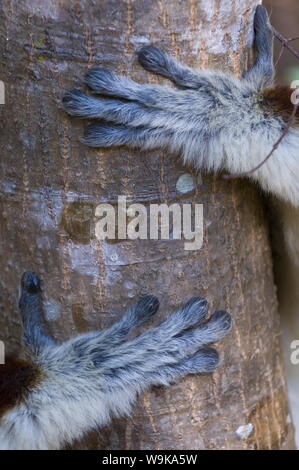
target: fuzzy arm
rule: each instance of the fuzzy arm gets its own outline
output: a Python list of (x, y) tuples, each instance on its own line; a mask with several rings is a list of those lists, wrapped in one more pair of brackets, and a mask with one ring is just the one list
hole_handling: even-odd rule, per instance
[(43, 315), (40, 280), (34, 272), (25, 272), (22, 277), (21, 284), (21, 293), (19, 302), (19, 306), (22, 318), (23, 326), (23, 336), (25, 345), (29, 347), (35, 353), (37, 353), (47, 346), (56, 344), (56, 341), (46, 333), (44, 328), (41, 323)]
[(152, 46), (147, 46), (139, 52), (139, 59), (144, 67), (174, 80), (182, 88), (174, 89), (158, 85), (140, 84), (99, 67), (92, 68), (87, 73), (85, 82), (94, 94), (90, 95), (78, 90), (69, 91), (63, 98), (64, 108), (70, 115), (96, 119), (92, 124), (86, 127), (83, 143), (92, 147), (106, 147), (124, 145), (145, 150), (150, 149), (164, 149), (182, 157), (183, 162), (200, 170), (223, 171), (235, 174), (242, 174), (258, 168), (251, 176), (265, 190), (295, 204), (299, 205), (298, 160), (298, 146), (299, 132), (297, 124), (292, 126), (283, 142), (268, 161), (259, 168), (261, 163), (279, 140), (293, 110), (290, 95), (279, 89), (275, 90), (263, 89), (271, 84), (274, 73), (273, 58), (273, 34), (266, 8), (258, 6), (254, 17), (256, 56), (255, 64), (239, 79), (231, 74), (213, 70), (192, 71)]
[(125, 340), (126, 335), (156, 313), (159, 304), (154, 296), (146, 296), (129, 309), (121, 319), (109, 328), (100, 332), (86, 333), (61, 344), (57, 344), (47, 336), (40, 324), (41, 308), (41, 292), (39, 279), (33, 272), (26, 272), (22, 278), (22, 289), (20, 303), (23, 321), (25, 343), (29, 345), (35, 356), (32, 364), (15, 368), (24, 387), (20, 397), (13, 406), (11, 399), (7, 410), (0, 418), (0, 449), (59, 449), (65, 444), (81, 437), (86, 431), (108, 424), (112, 416), (127, 416), (138, 394), (153, 385), (167, 385), (185, 375), (212, 371), (219, 366), (219, 357), (216, 350), (205, 345), (222, 339), (231, 328), (231, 316), (225, 312), (216, 312), (207, 320), (208, 306), (207, 301), (200, 297), (194, 298), (159, 325), (149, 329), (133, 339)]
[(244, 78), (249, 81), (255, 81), (259, 88), (263, 88), (266, 86), (271, 85), (275, 74), (273, 59), (273, 40), (274, 36), (267, 11), (264, 6), (259, 5), (256, 9), (254, 20), (255, 41), (256, 57), (254, 64), (244, 75)]

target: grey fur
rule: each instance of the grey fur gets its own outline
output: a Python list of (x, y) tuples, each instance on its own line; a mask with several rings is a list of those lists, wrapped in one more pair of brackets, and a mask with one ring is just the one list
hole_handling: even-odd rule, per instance
[(147, 70), (165, 77), (172, 81), (180, 87), (184, 88), (199, 89), (203, 84), (201, 75), (191, 68), (181, 64), (169, 55), (162, 52), (161, 50), (154, 46), (145, 46), (138, 53), (138, 58), (141, 65)]
[(40, 350), (47, 346), (56, 344), (55, 340), (48, 335), (41, 323), (42, 313), (41, 284), (39, 278), (32, 272), (25, 272), (22, 277), (21, 282), (21, 293), (19, 301), (19, 306), (23, 323), (23, 340), (26, 346), (31, 349), (33, 354), (38, 354)]
[[(273, 33), (266, 9), (262, 6), (257, 6), (254, 22), (255, 34), (256, 59), (253, 66), (239, 79), (231, 74), (213, 70), (195, 70), (181, 64), (154, 46), (145, 46), (138, 53), (140, 63), (148, 70), (159, 74), (171, 80), (181, 88), (177, 89), (159, 85), (139, 84), (128, 78), (119, 76), (103, 68), (95, 67), (87, 72), (85, 82), (94, 95), (88, 95), (80, 90), (69, 91), (63, 98), (63, 107), (70, 115), (101, 120), (86, 128), (83, 143), (93, 147), (109, 147), (115, 145), (124, 145), (135, 148), (148, 149), (164, 148), (176, 154), (181, 154), (185, 163), (212, 171), (226, 170), (235, 173), (246, 172), (257, 166), (271, 150), (274, 143), (278, 140), (287, 121), (287, 117), (274, 111), (268, 104), (263, 95), (264, 88), (272, 85), (274, 78), (273, 51)], [(299, 206), (299, 182), (297, 176), (299, 169), (298, 155), (299, 129), (292, 127), (287, 136), (271, 158), (253, 174), (252, 178), (259, 182), (263, 188)]]
[(273, 60), (273, 32), (266, 9), (262, 6), (258, 6), (256, 10), (254, 27), (255, 31), (255, 46), (257, 54), (255, 62), (252, 68), (251, 68), (243, 75), (246, 80), (256, 81), (257, 87), (263, 88), (264, 87), (271, 84), (275, 72)]
[(24, 327), (26, 345), (30, 347), (32, 360), (42, 371), (42, 381), (29, 391), (23, 403), (8, 411), (0, 419), (0, 449), (56, 449), (82, 436), (86, 431), (109, 422), (112, 416), (124, 416), (129, 414), (136, 395), (153, 385), (167, 385), (188, 374), (213, 372), (219, 365), (219, 356), (216, 350), (205, 345), (221, 340), (231, 329), (231, 316), (226, 312), (216, 312), (207, 320), (208, 304), (205, 299), (198, 297), (193, 298), (184, 306), (158, 325), (128, 340), (127, 335), (155, 314), (160, 306), (156, 297), (148, 295), (131, 307), (119, 321), (103, 331), (82, 334), (62, 344), (57, 343), (45, 333), (40, 323), (42, 314), (40, 281), (36, 273), (28, 272), (22, 278), (20, 305)]

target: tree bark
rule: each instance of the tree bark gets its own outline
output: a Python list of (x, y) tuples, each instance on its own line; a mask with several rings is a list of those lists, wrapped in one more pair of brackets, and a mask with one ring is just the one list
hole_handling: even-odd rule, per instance
[[(295, 352), (293, 344), (299, 339), (299, 292), (298, 288), (299, 270), (299, 255), (297, 247), (299, 224), (299, 210), (290, 204), (284, 203), (277, 204), (277, 201), (271, 201), (271, 227), (273, 244), (275, 281), (278, 289), (279, 309), (284, 350), (285, 366), (289, 396), (289, 403), (295, 430), (295, 440), (298, 450), (299, 446), (299, 382), (298, 365), (292, 361), (292, 356)], [(299, 5), (296, 0), (287, 0), (283, 2), (271, 2), (267, 0), (265, 3), (267, 7), (272, 9), (271, 22), (285, 37), (295, 37), (298, 31)], [(298, 59), (287, 51), (279, 58), (281, 50), (281, 43), (276, 41), (275, 59), (277, 83), (288, 85), (294, 80), (294, 70), (298, 68)], [(292, 44), (298, 48), (298, 42)]]
[[(83, 129), (82, 122), (69, 119), (61, 109), (60, 102), (64, 91), (80, 85), (87, 67), (97, 64), (140, 81), (156, 82), (157, 78), (143, 71), (135, 59), (134, 49), (151, 41), (190, 65), (202, 67), (215, 66), (241, 74), (252, 38), (252, 19), (257, 0), (226, 1), (222, 0), (134, 0), (68, 1), (4, 0), (1, 7), (1, 78), (6, 84), (6, 104), (2, 106), (1, 157), (1, 300), (2, 312), (0, 320), (1, 336), (10, 350), (19, 349), (20, 321), (16, 306), (19, 279), (24, 270), (35, 269), (44, 279), (46, 318), (55, 337), (62, 340), (76, 333), (109, 325), (134, 298), (146, 293), (153, 293), (161, 299), (161, 318), (194, 295), (207, 296), (212, 309), (227, 309), (234, 315), (234, 327), (231, 333), (218, 347), (224, 358), (223, 366), (214, 374), (188, 377), (169, 388), (154, 388), (140, 397), (130, 419), (114, 420), (111, 426), (91, 433), (72, 447), (78, 449), (284, 449), (293, 447), (293, 430), (289, 421), (279, 334), (279, 324), (266, 217), (261, 200), (254, 187), (244, 182), (225, 182), (219, 177), (196, 173), (166, 152), (134, 152), (123, 148), (108, 150), (87, 149), (77, 140)], [(94, 235), (94, 211), (99, 202), (116, 204), (118, 195), (126, 196), (128, 203), (204, 203), (204, 245), (200, 251), (185, 251), (183, 240), (122, 240), (99, 242)], [(194, 182), (186, 193), (180, 191), (179, 178), (188, 172)], [(247, 436), (240, 437), (242, 428)]]

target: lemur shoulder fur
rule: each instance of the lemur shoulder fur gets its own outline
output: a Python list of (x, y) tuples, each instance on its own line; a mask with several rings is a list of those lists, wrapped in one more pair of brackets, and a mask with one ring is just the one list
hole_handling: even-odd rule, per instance
[[(179, 88), (175, 89), (159, 85), (139, 84), (125, 77), (119, 76), (101, 67), (93, 67), (86, 73), (85, 82), (94, 94), (103, 95), (96, 98), (77, 89), (67, 93), (63, 100), (64, 109), (71, 115), (101, 120), (86, 127), (84, 142), (91, 147), (106, 147), (123, 145), (145, 149), (165, 148), (181, 155), (186, 164), (193, 164), (196, 168), (217, 171), (225, 169), (233, 173), (242, 173), (250, 170), (259, 164), (272, 149), (273, 145), (279, 138), (293, 111), (291, 99), (292, 90), (287, 87), (273, 87), (274, 76), (273, 53), (273, 33), (265, 7), (258, 6), (254, 17), (256, 59), (254, 65), (239, 79), (230, 73), (213, 70), (196, 70), (183, 65), (154, 46), (145, 46), (138, 53), (139, 61), (145, 69), (172, 80)], [(271, 158), (253, 174), (252, 178), (259, 182), (263, 189), (299, 206), (299, 160), (298, 156), (299, 138), (299, 111), (289, 133)]]
[(183, 308), (179, 309), (160, 324), (131, 339), (126, 338), (131, 332), (155, 314), (160, 306), (156, 297), (148, 295), (131, 307), (121, 318), (108, 329), (82, 334), (61, 344), (47, 334), (42, 325), (42, 296), (40, 280), (34, 272), (25, 272), (22, 278), (19, 304), (24, 330), (24, 341), (28, 351), (28, 360), (8, 359), (4, 365), (0, 365), (0, 450), (34, 450), (57, 449), (83, 436), (85, 432), (108, 423), (113, 416), (127, 416), (137, 395), (152, 385), (168, 385), (186, 375), (211, 372), (220, 365), (217, 350), (205, 345), (221, 340), (231, 328), (231, 316), (225, 311), (216, 311), (207, 319), (208, 305), (206, 300), (199, 297), (191, 299)]

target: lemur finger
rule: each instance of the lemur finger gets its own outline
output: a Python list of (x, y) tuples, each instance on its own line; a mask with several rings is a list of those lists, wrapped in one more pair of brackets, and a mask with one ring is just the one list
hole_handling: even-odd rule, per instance
[(33, 354), (38, 354), (43, 348), (57, 343), (54, 339), (48, 335), (43, 326), (41, 320), (43, 316), (43, 308), (41, 294), (41, 282), (39, 277), (33, 271), (28, 271), (23, 274), (21, 280), (21, 293), (19, 301), (19, 307), (21, 314), (24, 329), (23, 334), (23, 340), (26, 346), (30, 348)]
[(160, 356), (156, 354), (143, 362), (134, 362), (133, 358), (127, 363), (113, 360), (107, 365), (100, 364), (102, 369), (102, 375), (109, 385), (110, 390), (126, 383), (130, 386), (134, 383), (141, 385), (140, 380), (142, 376), (142, 386), (157, 385), (167, 385), (174, 381), (179, 379), (189, 374), (202, 373), (206, 373), (211, 372), (219, 366), (220, 362), (218, 352), (212, 348), (201, 348), (194, 354), (177, 361), (171, 355), (167, 355)]
[[(182, 361), (187, 360), (189, 356), (194, 354), (201, 348), (211, 343), (219, 341), (230, 331), (232, 324), (231, 316), (226, 311), (221, 311), (215, 312), (208, 321), (200, 325), (195, 329), (190, 330), (193, 325), (201, 321), (205, 318), (208, 307), (206, 300), (201, 298), (194, 298), (181, 310), (179, 315), (174, 314), (167, 320), (158, 326), (129, 341), (121, 344), (107, 355), (103, 354), (100, 349), (94, 350), (93, 355), (94, 364), (101, 367), (103, 371), (109, 371), (111, 368), (115, 370), (121, 368), (131, 368), (137, 373), (141, 365), (142, 373), (149, 372), (154, 373), (158, 368), (162, 369), (167, 366), (172, 364), (176, 366)], [(180, 333), (176, 335), (175, 334), (179, 329)], [(190, 328), (185, 330), (186, 326)]]
[(196, 89), (204, 84), (203, 78), (200, 76), (200, 72), (197, 73), (196, 71), (180, 63), (173, 58), (156, 47), (151, 45), (148, 45), (141, 48), (138, 52), (138, 59), (141, 65), (147, 70), (153, 72), (171, 80), (179, 86), (182, 87), (192, 89)]
[(135, 102), (129, 101), (124, 101), (117, 99), (97, 98), (87, 95), (77, 88), (65, 94), (63, 101), (63, 106), (65, 111), (70, 115), (85, 118), (97, 118), (112, 122), (119, 124), (128, 124), (132, 127), (143, 126), (148, 126), (151, 128), (163, 126), (170, 121), (174, 122), (179, 120), (179, 117), (173, 116), (166, 110), (162, 110), (152, 109)]
[(170, 356), (161, 362), (159, 356), (152, 357), (143, 362), (136, 362), (132, 361), (127, 363), (119, 361), (109, 360), (110, 364), (98, 364), (101, 368), (101, 375), (103, 380), (102, 387), (104, 391), (108, 390), (110, 392), (124, 386), (128, 387), (137, 386), (140, 391), (151, 385), (167, 385), (189, 374), (202, 373), (206, 373), (211, 372), (217, 368), (220, 363), (219, 356), (216, 350), (211, 348), (202, 348), (192, 355), (178, 362), (174, 362)]
[[(175, 130), (180, 134), (197, 131), (198, 136), (197, 126), (199, 115), (203, 105), (207, 108), (211, 107), (212, 103), (210, 99), (199, 93), (197, 97), (189, 96), (190, 92), (186, 90), (179, 93), (174, 97), (165, 98), (163, 92), (159, 100), (158, 96), (156, 107), (152, 107), (145, 103), (134, 101), (126, 101), (115, 98), (96, 97), (87, 95), (79, 89), (75, 89), (65, 94), (62, 101), (64, 110), (70, 115), (85, 118), (97, 118), (118, 124), (126, 124), (132, 127), (147, 127), (151, 129), (160, 128)], [(190, 109), (190, 101), (195, 105)], [(180, 142), (184, 141), (183, 136)]]
[(195, 337), (203, 343), (201, 344), (207, 344), (216, 342), (222, 339), (231, 330), (232, 324), (232, 317), (228, 312), (224, 311), (215, 311), (207, 322), (203, 324), (196, 330), (194, 330)]
[(40, 278), (35, 274), (37, 273), (30, 271), (28, 271), (23, 273), (21, 280), (21, 289), (25, 292), (27, 292), (31, 294), (37, 293), (41, 291), (41, 285)]
[(97, 335), (97, 339), (101, 340), (101, 346), (103, 346), (104, 339), (110, 344), (113, 342), (115, 344), (125, 337), (133, 329), (139, 326), (145, 322), (150, 318), (158, 311), (159, 307), (159, 301), (156, 297), (152, 295), (148, 295), (140, 299), (137, 303), (127, 310), (127, 312), (122, 316), (120, 320), (101, 332)]
[(159, 301), (156, 296), (151, 295), (147, 295), (139, 300), (135, 306), (131, 309), (128, 315), (128, 323), (134, 323), (134, 325), (138, 326), (149, 319), (151, 317), (158, 311), (159, 307)]
[(204, 373), (208, 373), (214, 371), (220, 364), (219, 354), (214, 348), (202, 348), (192, 355), (175, 364), (165, 364), (155, 370), (145, 370), (144, 378), (152, 384), (167, 385), (189, 374)]
[(188, 301), (183, 308), (178, 310), (167, 318), (166, 320), (152, 330), (148, 332), (149, 337), (153, 337), (158, 339), (162, 344), (166, 342), (174, 336), (180, 334), (185, 330), (203, 321), (208, 313), (208, 303), (206, 299), (201, 297), (194, 297)]
[[(128, 364), (134, 361), (146, 360), (146, 358), (153, 360), (154, 351), (160, 355), (158, 359), (164, 363), (167, 358), (167, 362), (176, 361), (180, 358), (187, 356), (184, 348), (180, 348), (181, 344), (179, 340), (173, 337), (183, 332), (187, 329), (203, 321), (207, 315), (208, 311), (208, 304), (206, 299), (199, 297), (191, 298), (184, 307), (173, 314), (159, 325), (145, 332), (133, 339), (119, 345), (114, 351), (109, 353), (109, 362), (113, 358), (114, 364)], [(102, 354), (99, 361), (106, 361)], [(97, 352), (101, 350), (101, 343), (97, 348)], [(201, 345), (196, 342), (197, 349)], [(174, 342), (170, 343), (172, 337)], [(158, 358), (153, 362), (156, 364)], [(97, 356), (94, 360), (98, 361)]]
[(174, 380), (176, 380), (189, 374), (204, 373), (208, 373), (213, 371), (218, 368), (220, 364), (220, 360), (218, 352), (213, 348), (206, 347), (208, 348), (200, 348), (197, 352), (174, 364), (165, 364), (155, 371), (147, 371), (149, 376), (153, 374), (160, 384), (166, 384)]
[(206, 317), (208, 313), (208, 304), (207, 300), (201, 297), (194, 297), (188, 301), (183, 308), (176, 311), (160, 324), (150, 330), (145, 332), (141, 335), (133, 340), (132, 341), (137, 344), (142, 343), (145, 348), (153, 346), (154, 344), (159, 345), (159, 349), (162, 350), (164, 346), (163, 345), (168, 343), (173, 337), (180, 334), (189, 328), (202, 322)]
[(169, 355), (177, 360), (184, 358), (187, 354), (192, 354), (200, 348), (207, 345), (218, 341), (224, 338), (230, 330), (232, 325), (231, 315), (224, 311), (218, 311), (220, 312), (215, 312), (207, 322), (203, 323), (196, 328), (191, 330), (190, 329), (170, 338), (162, 344), (159, 349), (160, 353), (165, 355)]
[[(225, 311), (215, 312), (207, 322), (202, 323), (206, 316), (208, 311), (208, 302), (204, 299), (199, 297), (190, 300), (182, 309), (176, 312), (159, 325), (124, 343), (120, 343), (113, 351), (110, 350), (108, 355), (103, 354), (102, 342), (97, 341), (92, 348), (93, 358), (94, 363), (101, 366), (105, 371), (111, 368), (126, 367), (130, 366), (138, 369), (138, 364), (142, 363), (146, 363), (149, 371), (151, 363), (153, 370), (157, 367), (162, 367), (166, 364), (176, 363), (189, 355), (194, 353), (200, 348), (209, 344), (220, 340), (228, 333), (231, 328), (231, 316)], [(200, 325), (195, 329), (189, 329), (198, 324)], [(97, 339), (102, 339), (99, 335)]]
[(116, 322), (109, 327), (99, 332), (94, 332), (84, 335), (78, 337), (73, 340), (72, 348), (80, 355), (85, 354), (91, 354), (95, 365), (103, 361), (103, 351), (107, 351), (113, 345), (118, 345), (122, 343), (127, 335), (135, 328), (145, 322), (159, 310), (159, 301), (155, 296), (149, 295), (139, 300), (136, 304), (129, 308), (125, 314)]
[(255, 38), (255, 45), (258, 53), (269, 54), (269, 50), (271, 50), (272, 48), (273, 35), (274, 37), (273, 31), (268, 14), (267, 10), (264, 6), (260, 5), (256, 8), (254, 20)]
[[(180, 327), (184, 329), (189, 328), (203, 321), (207, 317), (209, 307), (208, 302), (205, 298), (201, 297), (193, 297), (185, 304), (183, 308), (174, 313), (164, 324), (164, 326), (168, 324), (167, 329), (171, 324), (173, 327), (174, 321)], [(177, 329), (176, 325), (174, 329)]]
[(108, 147), (115, 146), (126, 145), (134, 147), (140, 147), (140, 141), (137, 137), (137, 134), (140, 134), (144, 135), (143, 139), (145, 139), (147, 132), (143, 129), (139, 132), (136, 133), (135, 129), (127, 126), (115, 125), (111, 125), (105, 122), (101, 122), (99, 123), (93, 123), (87, 126), (84, 131), (84, 137), (80, 140), (86, 145), (92, 147)]
[(139, 89), (141, 85), (126, 77), (120, 76), (116, 74), (111, 72), (105, 68), (96, 66), (88, 70), (85, 76), (85, 84), (95, 93), (103, 95), (122, 97), (127, 99), (131, 99), (135, 100), (136, 98), (135, 94)]
[(81, 141), (86, 145), (93, 147), (105, 147), (125, 145), (132, 148), (136, 148), (151, 149), (169, 146), (174, 135), (174, 131), (157, 128), (153, 129), (149, 129), (145, 127), (132, 127), (117, 125), (111, 125), (102, 121), (101, 123), (93, 123), (85, 128), (84, 137)]
[(172, 62), (175, 60), (170, 56), (158, 48), (152, 45), (148, 45), (141, 48), (138, 52), (138, 59), (141, 65), (147, 70), (163, 76), (169, 78), (173, 75), (171, 72), (172, 67), (173, 69)]
[(257, 54), (254, 64), (250, 69), (243, 74), (243, 78), (257, 84), (258, 88), (263, 88), (271, 84), (275, 73), (273, 59), (273, 40), (274, 36), (273, 31), (266, 8), (260, 4), (256, 9), (254, 19), (255, 41), (255, 46)]
[(254, 21), (254, 26), (256, 33), (270, 29), (272, 32), (272, 29), (268, 13), (266, 7), (262, 5), (258, 5), (256, 8), (255, 12)]
[(203, 323), (196, 328), (191, 330), (184, 331), (177, 335), (172, 337), (165, 341), (163, 345), (160, 346), (159, 351), (165, 355), (169, 355), (177, 360), (181, 359), (187, 355), (193, 353), (199, 349), (199, 348), (218, 341), (224, 338), (230, 330), (232, 325), (231, 315), (224, 311), (219, 312), (215, 312), (207, 322)]
[(128, 78), (114, 74), (106, 69), (98, 67), (94, 67), (87, 72), (85, 79), (85, 83), (97, 94), (112, 96), (122, 98), (127, 100), (139, 102), (146, 106), (160, 109), (178, 104), (179, 91), (165, 86), (158, 85), (140, 84)]
[(199, 349), (196, 353), (189, 357), (184, 361), (182, 361), (182, 366), (186, 369), (186, 373), (190, 374), (209, 372), (213, 371), (220, 366), (220, 360), (218, 352), (213, 348), (208, 347)]

